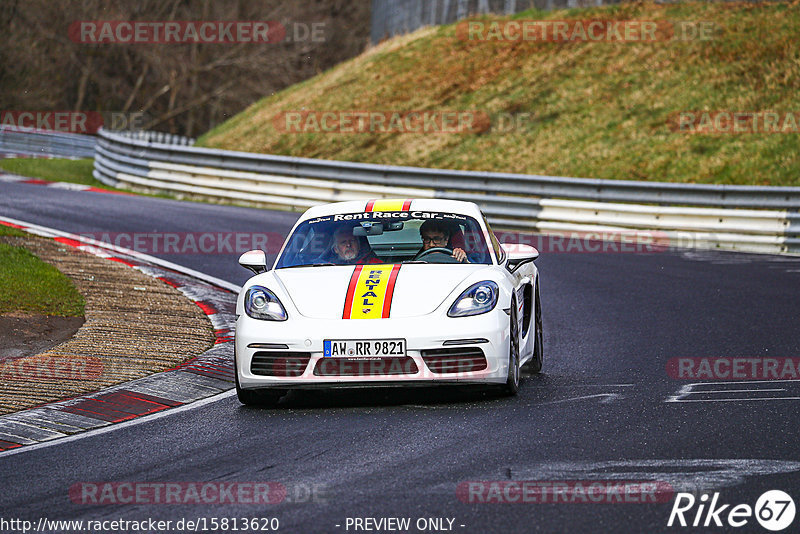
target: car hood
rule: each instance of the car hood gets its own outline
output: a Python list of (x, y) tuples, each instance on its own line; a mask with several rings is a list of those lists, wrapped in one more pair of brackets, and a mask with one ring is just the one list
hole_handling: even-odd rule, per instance
[[(406, 264), (398, 267), (392, 290), (387, 292), (392, 283), (378, 285), (378, 298), (383, 297), (382, 291), (386, 291), (386, 299), (391, 302), (386, 314), (391, 318), (415, 317), (430, 314), (461, 285), (463, 281), (477, 271), (487, 269), (488, 265), (438, 264)], [(322, 266), (318, 267), (306, 267), (276, 270), (272, 273), (281, 284), (294, 305), (302, 315), (313, 318), (328, 319), (342, 319), (346, 301), (350, 295), (356, 310), (360, 307), (359, 296), (350, 283), (357, 266)], [(364, 265), (363, 271), (382, 266)], [(455, 299), (458, 295), (453, 294), (451, 299)]]

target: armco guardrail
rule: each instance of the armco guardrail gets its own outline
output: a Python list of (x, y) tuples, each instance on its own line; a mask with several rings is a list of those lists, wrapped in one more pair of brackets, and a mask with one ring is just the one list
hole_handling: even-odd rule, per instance
[(0, 127), (0, 153), (27, 156), (63, 157), (72, 158), (93, 158), (96, 140), (93, 136), (46, 130), (32, 130), (16, 128)]
[(108, 185), (169, 192), (189, 197), (300, 210), (316, 204), (341, 200), (400, 197), (425, 197), (476, 201), (497, 228), (544, 232), (615, 233), (632, 230), (654, 230), (680, 246), (768, 252), (800, 253), (800, 187), (732, 186), (585, 179), (499, 173), (442, 170), (274, 156), (170, 144), (144, 132), (129, 134), (100, 130), (96, 151), (94, 176)]
[[(116, 132), (117, 134), (130, 139), (134, 139), (147, 142), (175, 145), (191, 146), (195, 143), (195, 139), (188, 137), (164, 132), (135, 130), (133, 131), (122, 131)], [(115, 133), (114, 131), (107, 133)]]
[(449, 24), (473, 15), (491, 13), (510, 15), (533, 8), (544, 9), (573, 8), (617, 3), (621, 0), (472, 0), (372, 0), (371, 13), (371, 42), (376, 45), (380, 40), (400, 34), (407, 33), (426, 25), (433, 25)]

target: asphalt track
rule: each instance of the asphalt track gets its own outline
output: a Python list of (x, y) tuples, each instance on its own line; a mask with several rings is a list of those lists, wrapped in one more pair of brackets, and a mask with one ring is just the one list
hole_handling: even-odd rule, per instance
[[(197, 408), (108, 432), (0, 458), (0, 518), (82, 520), (278, 517), (281, 532), (356, 532), (346, 518), (409, 517), (413, 528), (418, 518), (452, 518), (454, 532), (664, 532), (673, 503), (471, 503), (460, 500), (456, 491), (461, 482), (525, 480), (574, 481), (603, 480), (658, 480), (697, 494), (720, 492), (720, 502), (752, 505), (765, 490), (780, 489), (800, 499), (800, 427), (796, 424), (800, 382), (747, 385), (720, 383), (717, 391), (732, 387), (742, 392), (681, 396), (698, 402), (666, 402), (690, 382), (670, 379), (665, 368), (669, 358), (700, 356), (797, 356), (800, 349), (799, 311), (800, 259), (704, 251), (665, 251), (657, 253), (543, 253), (539, 261), (545, 329), (545, 367), (542, 375), (525, 379), (517, 398), (500, 398), (484, 392), (431, 390), (292, 393), (275, 409), (244, 408), (231, 395)], [(27, 184), (0, 183), (0, 214), (70, 232), (288, 232), (295, 214), (151, 198), (70, 191)], [(68, 489), (78, 482), (281, 482), (289, 492), (283, 503), (270, 505), (121, 504), (88, 505), (71, 502)], [(248, 277), (232, 254), (153, 254), (239, 285)], [(752, 517), (743, 531), (765, 532)], [(686, 527), (677, 531), (724, 531)], [(765, 385), (782, 391), (763, 393)]]

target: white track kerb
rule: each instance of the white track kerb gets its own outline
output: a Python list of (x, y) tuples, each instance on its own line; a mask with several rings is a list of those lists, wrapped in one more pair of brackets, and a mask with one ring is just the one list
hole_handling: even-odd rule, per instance
[(62, 243), (101, 257), (124, 263), (150, 276), (155, 277), (176, 288), (205, 311), (214, 328), (215, 346), (176, 368), (67, 400), (55, 402), (0, 417), (0, 457), (6, 456), (85, 438), (203, 406), (233, 396), (233, 335), (235, 304), (240, 287), (220, 279), (144, 254), (77, 235), (11, 218), (0, 217), (0, 223), (18, 228), (32, 234), (55, 239)]

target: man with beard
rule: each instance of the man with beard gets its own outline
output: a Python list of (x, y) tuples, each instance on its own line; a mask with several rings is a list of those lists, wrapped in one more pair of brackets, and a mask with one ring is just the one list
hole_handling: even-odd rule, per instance
[(358, 237), (353, 235), (353, 228), (348, 226), (340, 226), (334, 233), (333, 251), (336, 255), (336, 263), (341, 264), (379, 264), (383, 262), (375, 255), (365, 237)]

